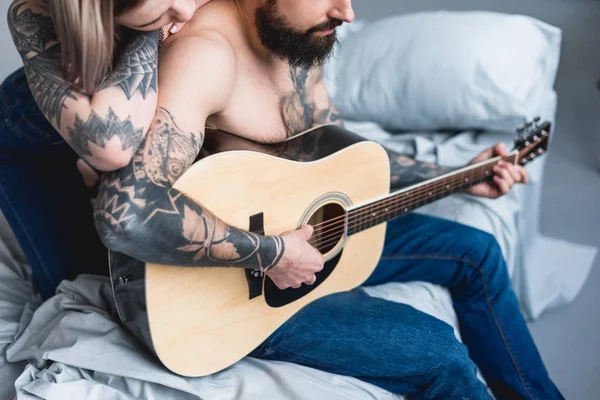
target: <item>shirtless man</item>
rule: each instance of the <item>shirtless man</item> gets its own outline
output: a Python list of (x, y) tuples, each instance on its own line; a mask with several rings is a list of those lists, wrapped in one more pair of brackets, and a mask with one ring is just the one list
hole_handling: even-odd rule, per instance
[[(335, 43), (335, 28), (354, 19), (350, 0), (213, 0), (179, 34), (164, 43), (161, 53), (159, 107), (152, 128), (129, 166), (103, 177), (95, 214), (96, 225), (108, 247), (145, 262), (196, 267), (213, 265), (264, 270), (280, 289), (315, 283), (315, 275), (323, 266), (323, 257), (306, 242), (311, 237), (311, 227), (278, 236), (259, 236), (231, 227), (171, 186), (195, 160), (202, 146), (206, 125), (258, 141), (275, 143), (319, 124), (342, 122), (326, 91), (320, 68)], [(379, 265), (364, 286), (388, 282), (427, 281), (450, 288), (466, 347), (457, 341), (450, 326), (409, 306), (370, 297), (361, 288), (323, 298), (305, 307), (249, 355), (254, 357), (292, 362), (364, 380), (395, 393), (431, 399), (489, 399), (486, 388), (476, 377), (476, 362), (497, 399), (559, 399), (563, 398), (550, 379), (523, 318), (510, 283), (502, 253), (492, 235), (456, 223), (412, 213), (388, 223), (386, 245)], [(448, 171), (444, 168), (403, 157), (389, 151), (393, 189)], [(495, 198), (509, 191), (513, 184), (527, 181), (526, 170), (504, 163), (495, 169), (494, 183), (475, 185), (468, 193)], [(473, 161), (480, 161), (505, 152), (501, 145), (484, 151)], [(194, 232), (190, 232), (191, 221), (201, 221)]]

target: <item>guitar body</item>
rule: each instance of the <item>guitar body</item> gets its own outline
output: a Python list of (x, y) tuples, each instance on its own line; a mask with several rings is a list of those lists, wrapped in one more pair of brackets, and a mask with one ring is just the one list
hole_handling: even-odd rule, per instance
[[(304, 306), (322, 297), (358, 287), (371, 275), (379, 260), (384, 245), (386, 224), (384, 223), (348, 237), (341, 227), (327, 248), (321, 250), (327, 263), (315, 285), (281, 291), (274, 286), (268, 277), (249, 277), (249, 271), (240, 268), (210, 267), (195, 268), (145, 264), (118, 253), (111, 252), (111, 279), (120, 318), (130, 331), (155, 353), (164, 365), (172, 371), (185, 376), (203, 376), (223, 370), (247, 355)], [(255, 143), (220, 131), (208, 132), (205, 144), (206, 153), (173, 186), (232, 226), (245, 230), (256, 230), (268, 235), (277, 235), (310, 223), (314, 225), (333, 215), (342, 214), (349, 208), (389, 194), (390, 182), (389, 162), (384, 148), (341, 128), (326, 126), (303, 133), (282, 143), (268, 145)], [(311, 153), (302, 149), (317, 149)]]

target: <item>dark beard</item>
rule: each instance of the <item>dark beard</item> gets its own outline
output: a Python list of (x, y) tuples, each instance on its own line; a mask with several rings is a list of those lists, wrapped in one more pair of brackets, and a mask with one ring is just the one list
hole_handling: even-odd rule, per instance
[(336, 31), (329, 36), (318, 37), (311, 34), (323, 30), (333, 29), (342, 24), (341, 20), (332, 20), (314, 27), (306, 32), (300, 32), (293, 28), (284, 17), (278, 14), (275, 0), (267, 0), (266, 4), (256, 10), (255, 19), (259, 37), (263, 45), (279, 58), (288, 61), (291, 66), (309, 69), (322, 66), (331, 54), (337, 40)]

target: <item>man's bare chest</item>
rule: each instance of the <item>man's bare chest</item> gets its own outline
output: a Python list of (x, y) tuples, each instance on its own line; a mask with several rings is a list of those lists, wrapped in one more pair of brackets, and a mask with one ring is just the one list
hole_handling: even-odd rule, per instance
[(313, 127), (315, 113), (314, 90), (317, 73), (303, 69), (288, 67), (288, 71), (279, 71), (275, 76), (255, 71), (240, 71), (236, 84), (225, 110), (215, 118), (209, 120), (212, 126), (258, 142), (278, 142), (307, 130)]

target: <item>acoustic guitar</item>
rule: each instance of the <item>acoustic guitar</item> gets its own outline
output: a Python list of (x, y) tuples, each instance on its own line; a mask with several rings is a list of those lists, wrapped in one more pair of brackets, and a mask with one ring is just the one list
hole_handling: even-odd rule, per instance
[[(270, 279), (256, 271), (230, 267), (180, 267), (145, 263), (120, 253), (110, 251), (110, 268), (112, 288), (120, 320), (170, 370), (183, 376), (203, 376), (221, 371), (246, 356), (300, 309), (323, 296), (356, 288), (366, 281), (376, 267), (383, 249), (387, 222), (425, 205), (492, 178), (494, 165), (503, 158), (497, 157), (390, 193), (390, 165), (386, 151), (378, 144), (337, 126), (325, 125), (275, 144), (256, 143), (222, 131), (207, 130), (202, 156), (181, 177), (173, 186), (232, 226), (259, 234), (276, 235), (310, 224), (315, 228), (310, 243), (324, 255), (325, 265), (314, 285), (284, 290), (278, 289)], [(537, 119), (518, 130), (514, 150), (503, 160), (523, 166), (547, 151), (551, 123), (541, 123)]]

